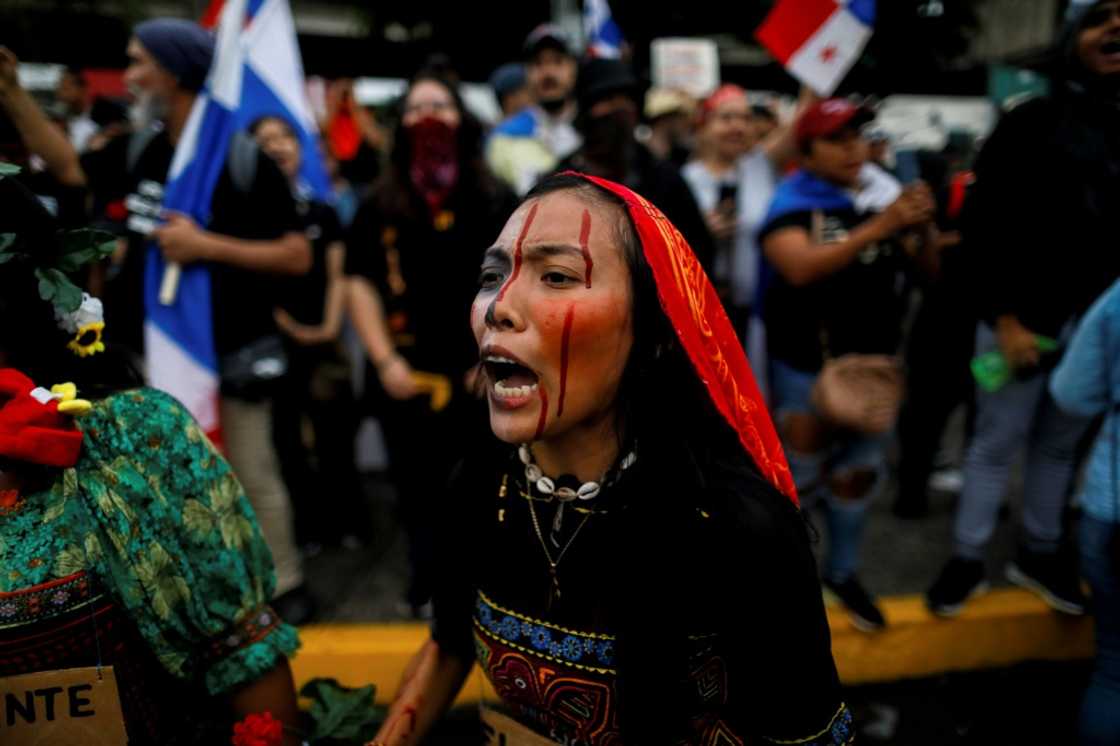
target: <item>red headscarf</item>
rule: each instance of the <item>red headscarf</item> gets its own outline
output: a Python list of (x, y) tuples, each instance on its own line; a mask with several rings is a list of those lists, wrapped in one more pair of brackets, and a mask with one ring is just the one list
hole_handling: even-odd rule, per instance
[(764, 476), (796, 504), (798, 500), (794, 483), (777, 434), (756, 384), (747, 358), (713, 286), (684, 237), (659, 209), (629, 189), (612, 181), (569, 171), (611, 192), (624, 201), (641, 243), (645, 258), (652, 270), (662, 308), (668, 317), (698, 376), (705, 386), (716, 408), (731, 427)]
[(747, 100), (748, 96), (747, 91), (738, 85), (730, 84), (723, 84), (699, 105), (699, 121), (702, 123), (724, 103), (729, 101), (738, 100)]

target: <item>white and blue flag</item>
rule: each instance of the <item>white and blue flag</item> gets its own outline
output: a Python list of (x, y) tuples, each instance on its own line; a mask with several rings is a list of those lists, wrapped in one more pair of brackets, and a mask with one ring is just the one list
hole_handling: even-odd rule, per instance
[(607, 0), (585, 0), (583, 16), (585, 34), (587, 39), (587, 54), (591, 57), (620, 59), (622, 53), (623, 37), (620, 29), (613, 19)]
[[(281, 116), (291, 124), (302, 145), (301, 189), (319, 199), (329, 199), (331, 187), (320, 157), (317, 129), (305, 92), (304, 75), (288, 0), (227, 0), (220, 14), (214, 58), (204, 89), (198, 95), (175, 150), (163, 197), (163, 210), (186, 214), (204, 227), (209, 223), (213, 192), (225, 165), (232, 137), (263, 115)], [(183, 403), (208, 434), (219, 435), (219, 368), (213, 327), (210, 273), (204, 262), (183, 267), (173, 302), (160, 302), (160, 290), (169, 267), (156, 244), (149, 245), (145, 281), (145, 351), (150, 384), (171, 394)]]

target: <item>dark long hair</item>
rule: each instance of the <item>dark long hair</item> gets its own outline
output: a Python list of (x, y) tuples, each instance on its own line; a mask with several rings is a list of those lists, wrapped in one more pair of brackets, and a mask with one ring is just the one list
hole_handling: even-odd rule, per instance
[(496, 196), (500, 188), (496, 178), (485, 163), (483, 148), (483, 127), (477, 118), (467, 109), (457, 86), (437, 70), (425, 69), (415, 75), (398, 101), (396, 107), (397, 122), (394, 130), (388, 167), (372, 187), (372, 196), (380, 211), (386, 215), (416, 219), (426, 214), (425, 204), (410, 180), (411, 152), (407, 129), (403, 123), (404, 107), (409, 93), (419, 83), (427, 81), (438, 83), (449, 92), (461, 119), (457, 131), (459, 166), (459, 179), (456, 192), (480, 194), (484, 197)]
[[(616, 195), (580, 177), (562, 174), (546, 178), (529, 193), (527, 200), (564, 190), (617, 213), (616, 234), (631, 274), (633, 345), (618, 388), (617, 429), (621, 454), (634, 449), (639, 457), (634, 476), (639, 497), (620, 513), (604, 565), (616, 573), (610, 611), (617, 624), (620, 716), (626, 744), (676, 743), (685, 738), (689, 718), (680, 689), (689, 672), (689, 635), (696, 633), (695, 607), (688, 599), (700, 596), (703, 603), (736, 603), (741, 589), (725, 588), (722, 594), (698, 590), (696, 574), (680, 567), (701, 556), (715, 557), (710, 547), (697, 546), (687, 527), (696, 523), (698, 510), (708, 512), (727, 522), (733, 535), (740, 523), (746, 536), (746, 503), (761, 500), (768, 510), (803, 527), (794, 505), (764, 479), (735, 433), (715, 408), (660, 304), (656, 283), (624, 202)], [(718, 566), (707, 568), (707, 574), (722, 571)]]
[[(106, 329), (106, 351), (83, 359), (66, 347), (72, 336), (59, 328), (53, 306), (40, 297), (38, 280), (35, 275), (38, 263), (22, 258), (0, 264), (0, 366), (17, 368), (39, 385), (47, 386), (67, 382), (74, 383), (83, 398), (100, 398), (121, 390), (142, 385), (142, 380), (125, 353), (112, 344), (112, 328)], [(0, 233), (13, 235), (12, 248), (20, 254), (35, 257), (53, 252), (59, 239), (57, 221), (42, 206), (36, 197), (10, 176), (0, 180)], [(72, 277), (78, 284), (82, 284), (83, 277)]]

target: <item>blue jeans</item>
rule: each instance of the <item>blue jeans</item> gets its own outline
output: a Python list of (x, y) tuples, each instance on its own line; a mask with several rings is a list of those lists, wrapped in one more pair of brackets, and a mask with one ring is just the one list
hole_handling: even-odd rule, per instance
[(1115, 746), (1120, 743), (1120, 570), (1117, 553), (1112, 544), (1120, 540), (1118, 523), (1102, 521), (1083, 513), (1080, 528), (1080, 549), (1082, 574), (1091, 587), (1096, 620), (1096, 656), (1093, 674), (1083, 700), (1080, 717), (1080, 743), (1084, 746)]
[[(1049, 553), (1057, 552), (1062, 532), (1061, 520), (1069, 485), (1074, 473), (1076, 445), (1091, 424), (1089, 419), (1068, 414), (1059, 409), (1048, 391), (1049, 371), (1038, 371), (1028, 377), (1014, 379), (995, 393), (977, 388), (975, 432), (965, 458), (964, 486), (957, 509), (954, 528), (955, 551), (959, 556), (981, 560), (997, 523), (999, 510), (1016, 457), (1025, 448), (1027, 452), (1024, 479), (1022, 518), (1025, 544), (1032, 552)], [(996, 348), (996, 336), (990, 326), (982, 323), (977, 328), (976, 353), (980, 354)]]
[[(868, 511), (874, 496), (882, 485), (885, 468), (885, 439), (852, 432), (839, 432), (824, 450), (812, 453), (799, 452), (783, 441), (784, 448), (804, 509), (810, 509), (820, 502), (825, 506), (829, 544), (823, 574), (826, 579), (837, 583), (845, 581), (855, 574)], [(817, 414), (811, 402), (811, 391), (817, 375), (798, 370), (776, 360), (771, 360), (771, 380), (773, 407), (780, 433), (784, 430), (783, 419), (790, 414)], [(876, 475), (875, 483), (862, 498), (855, 499), (839, 498), (829, 488), (829, 478), (835, 475), (844, 475), (858, 471), (870, 471)]]

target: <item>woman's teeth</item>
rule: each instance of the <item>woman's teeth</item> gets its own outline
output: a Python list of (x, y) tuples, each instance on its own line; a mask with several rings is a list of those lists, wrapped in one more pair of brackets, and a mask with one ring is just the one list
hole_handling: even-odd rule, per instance
[(537, 390), (537, 384), (526, 385), (514, 387), (506, 386), (503, 382), (499, 381), (494, 383), (494, 389), (495, 393), (504, 398), (510, 398), (527, 397)]

